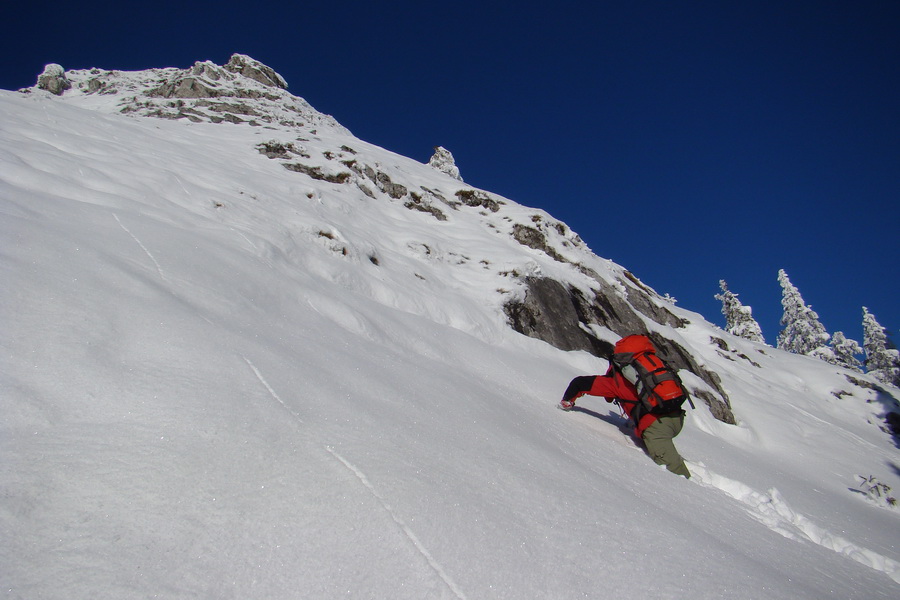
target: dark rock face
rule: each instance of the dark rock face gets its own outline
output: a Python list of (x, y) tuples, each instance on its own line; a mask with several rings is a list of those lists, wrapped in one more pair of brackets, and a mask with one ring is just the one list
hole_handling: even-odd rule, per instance
[(504, 308), (512, 328), (525, 335), (542, 340), (564, 351), (583, 350), (602, 358), (607, 358), (612, 351), (612, 343), (597, 338), (590, 330), (590, 325), (600, 325), (623, 337), (632, 334), (648, 335), (664, 359), (674, 368), (691, 371), (719, 394), (717, 395), (704, 390), (695, 390), (694, 395), (705, 402), (714, 416), (721, 421), (735, 424), (728, 397), (717, 374), (700, 366), (685, 348), (676, 342), (648, 329), (638, 312), (659, 323), (674, 326), (683, 326), (681, 320), (670, 312), (657, 306), (639, 290), (626, 285), (628, 300), (622, 299), (612, 286), (597, 277), (601, 290), (595, 290), (595, 298), (588, 298), (579, 290), (573, 287), (568, 288), (552, 278), (529, 277), (524, 280), (527, 287), (525, 301), (508, 303)]
[(399, 199), (407, 195), (408, 189), (403, 185), (392, 182), (391, 178), (386, 174), (379, 171), (376, 176), (375, 180), (376, 184), (382, 191), (386, 193), (392, 198)]
[(493, 198), (488, 193), (473, 189), (464, 189), (456, 192), (456, 197), (464, 204), (473, 207), (482, 207), (496, 213), (500, 207), (500, 202)]
[(513, 329), (527, 336), (543, 340), (557, 348), (567, 351), (583, 350), (599, 356), (608, 355), (612, 350), (612, 345), (597, 338), (581, 327), (582, 320), (579, 313), (584, 306), (575, 295), (556, 280), (548, 278), (531, 278), (526, 278), (528, 289), (524, 302), (507, 304), (505, 310)]
[(559, 262), (569, 262), (552, 247), (547, 241), (545, 234), (536, 228), (517, 223), (513, 226), (513, 230), (512, 234), (514, 239), (521, 244), (536, 250), (542, 251), (555, 260)]

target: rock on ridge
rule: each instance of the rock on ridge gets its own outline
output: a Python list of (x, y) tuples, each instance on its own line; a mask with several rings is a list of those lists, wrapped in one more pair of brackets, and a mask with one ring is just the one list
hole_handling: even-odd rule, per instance
[(284, 78), (271, 68), (245, 55), (239, 54), (234, 54), (229, 61), (223, 68), (231, 72), (239, 74), (259, 82), (269, 87), (276, 87), (282, 89), (287, 89), (288, 85)]
[(62, 66), (58, 64), (53, 63), (45, 66), (44, 70), (37, 80), (37, 88), (45, 90), (56, 95), (61, 95), (66, 90), (73, 87), (66, 77), (65, 72)]
[(163, 84), (149, 91), (149, 95), (155, 95), (167, 98), (214, 98), (226, 96), (248, 98), (266, 97), (267, 91), (241, 79), (246, 79), (261, 84), (265, 88), (273, 88), (279, 90), (286, 90), (288, 86), (285, 80), (271, 68), (245, 55), (234, 54), (225, 66), (219, 66), (210, 61), (196, 62), (192, 68), (178, 71)]
[(22, 90), (25, 94), (39, 88), (67, 98), (84, 98), (97, 108), (142, 116), (203, 122), (280, 126), (294, 128), (325, 126), (349, 134), (333, 117), (317, 111), (303, 99), (288, 93), (286, 80), (273, 69), (246, 55), (234, 53), (228, 62), (221, 66), (209, 61), (199, 61), (189, 68), (158, 68), (132, 72), (92, 69), (66, 71), (58, 64), (48, 65), (35, 87)]
[(440, 146), (434, 147), (434, 153), (429, 161), (429, 165), (446, 174), (460, 181), (463, 181), (459, 169), (455, 163), (454, 157), (450, 151)]

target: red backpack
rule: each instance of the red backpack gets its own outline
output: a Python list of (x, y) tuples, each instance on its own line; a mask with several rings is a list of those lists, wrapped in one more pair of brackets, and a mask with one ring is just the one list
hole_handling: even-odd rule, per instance
[(633, 416), (637, 422), (645, 412), (657, 415), (673, 413), (681, 410), (682, 405), (686, 400), (693, 409), (693, 404), (677, 373), (659, 358), (650, 339), (644, 335), (630, 335), (616, 342), (611, 360), (615, 368), (630, 382), (635, 386), (639, 400)]

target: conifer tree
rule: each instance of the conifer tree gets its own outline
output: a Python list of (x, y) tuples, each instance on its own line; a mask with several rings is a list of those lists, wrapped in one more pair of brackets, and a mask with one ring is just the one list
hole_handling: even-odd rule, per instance
[(864, 351), (855, 340), (846, 338), (842, 332), (838, 331), (831, 337), (830, 347), (821, 346), (810, 354), (831, 364), (846, 368), (858, 372), (862, 372), (862, 363), (855, 357)]
[(887, 341), (887, 336), (884, 329), (867, 309), (863, 306), (863, 343), (865, 351), (867, 371), (880, 381), (886, 384), (900, 386), (900, 353), (896, 349), (888, 348)]
[(757, 342), (765, 343), (759, 324), (753, 317), (751, 307), (742, 305), (735, 294), (729, 290), (725, 280), (720, 280), (720, 287), (723, 293), (715, 295), (716, 299), (722, 302), (722, 312), (726, 320), (726, 331), (739, 337)]
[(787, 273), (783, 269), (778, 272), (778, 280), (782, 288), (782, 304), (784, 311), (780, 324), (783, 328), (778, 337), (777, 348), (797, 354), (809, 355), (826, 344), (830, 338), (824, 327), (818, 319), (818, 314), (805, 304), (797, 288), (790, 283)]

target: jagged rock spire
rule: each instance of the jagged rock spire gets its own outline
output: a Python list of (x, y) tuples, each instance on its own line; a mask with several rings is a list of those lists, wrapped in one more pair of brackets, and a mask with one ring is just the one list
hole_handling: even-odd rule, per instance
[(441, 146), (434, 147), (434, 153), (428, 164), (442, 172), (443, 172), (458, 180), (462, 181), (459, 169), (456, 165), (454, 158), (451, 152)]

